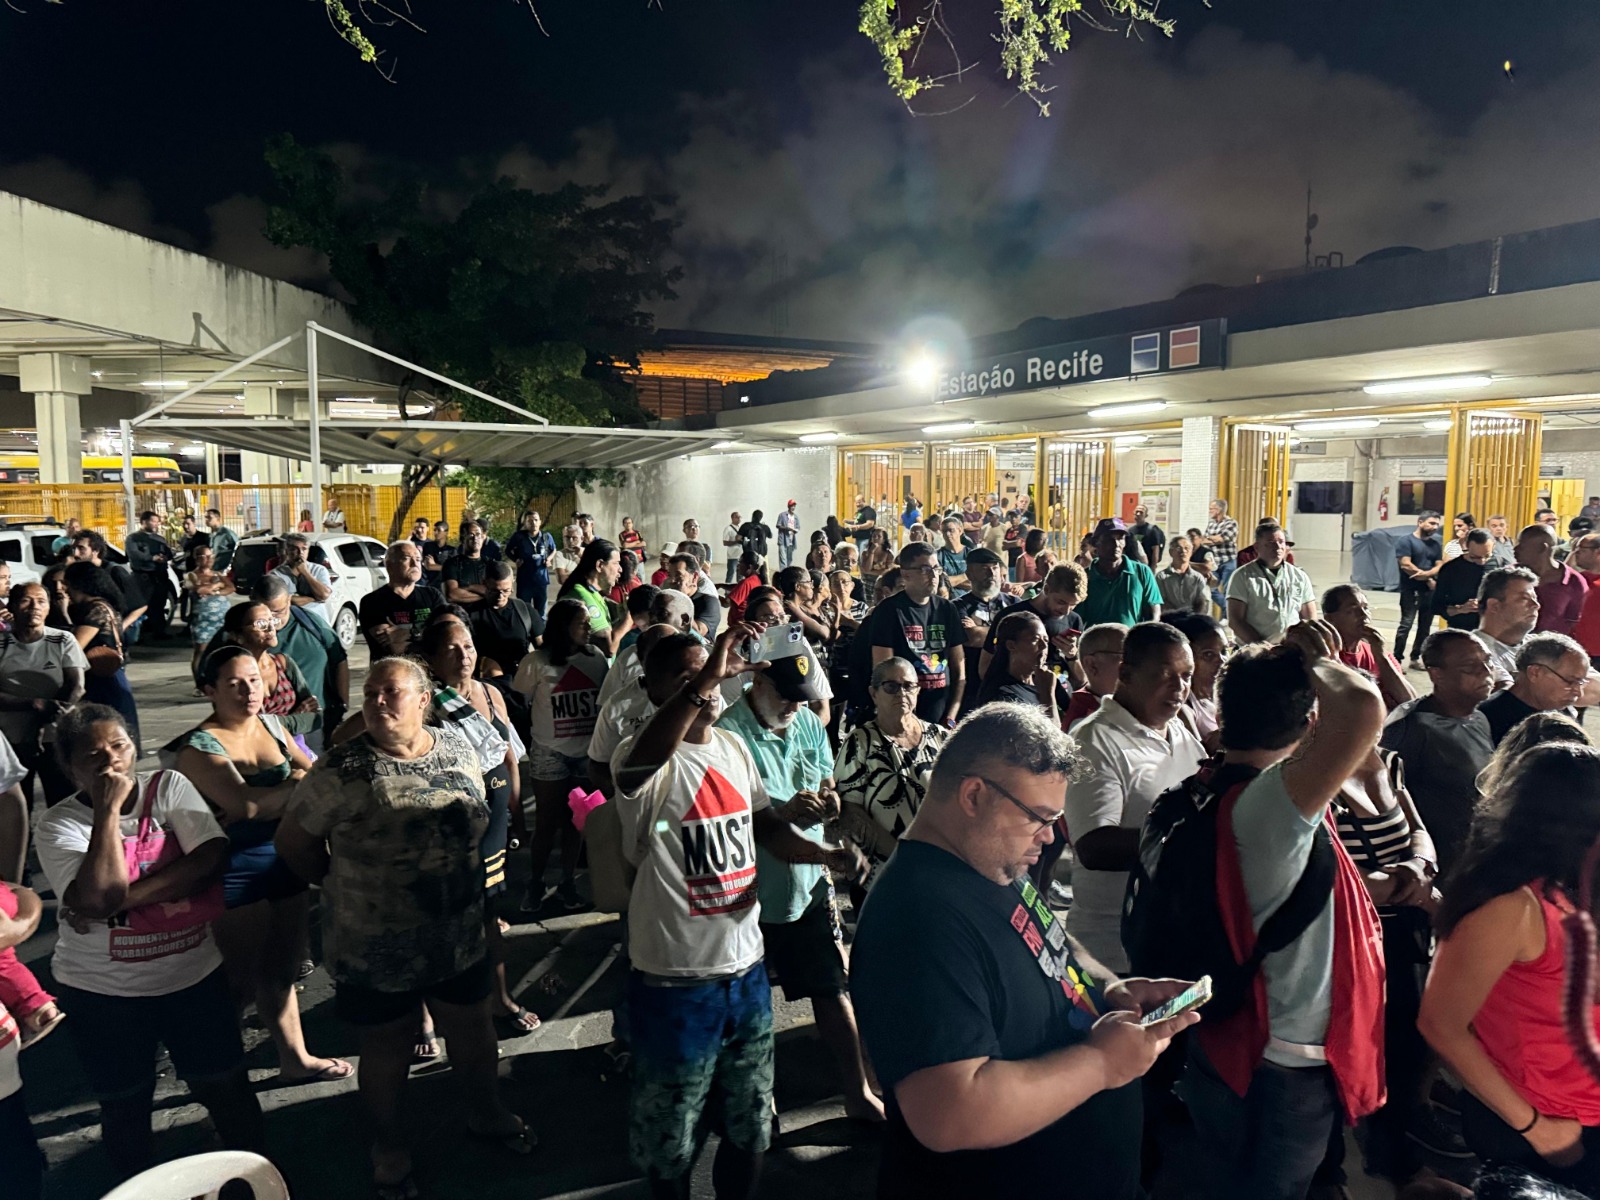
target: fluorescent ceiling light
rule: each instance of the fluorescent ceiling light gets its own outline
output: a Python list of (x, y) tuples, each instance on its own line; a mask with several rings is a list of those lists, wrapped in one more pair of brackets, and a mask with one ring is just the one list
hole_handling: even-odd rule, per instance
[(1451, 429), (1453, 422), (1449, 419), (1432, 419), (1423, 422), (1423, 428), (1432, 431), (1447, 431)]
[(193, 445), (184, 447), (178, 452), (186, 456), (199, 456), (205, 454), (205, 447), (202, 445)]
[(1391, 380), (1364, 385), (1363, 391), (1371, 395), (1390, 395), (1457, 391), (1488, 387), (1493, 381), (1491, 377), (1486, 375), (1460, 376)]
[(732, 448), (740, 444), (736, 441), (732, 440), (723, 440), (715, 443), (711, 445), (710, 449), (715, 450), (720, 450)]
[(356, 404), (371, 404), (376, 403), (376, 398), (371, 396), (360, 397), (346, 396), (336, 396), (333, 403)]
[(181, 380), (147, 380), (141, 382), (139, 386), (143, 388), (154, 389), (177, 390), (187, 389), (190, 385), (189, 381)]
[(1149, 440), (1150, 434), (1126, 434), (1117, 436), (1112, 440), (1117, 444), (1135, 444), (1145, 442)]
[(1304, 432), (1365, 429), (1379, 426), (1383, 422), (1378, 418), (1339, 418), (1294, 423), (1292, 427), (1295, 431)]
[(171, 449), (173, 443), (165, 441), (151, 441), (145, 443), (145, 448), (151, 450), (166, 450)]
[(1118, 417), (1162, 410), (1168, 406), (1168, 402), (1164, 400), (1154, 400), (1104, 406), (1089, 410), (1086, 415), (1091, 419), (1113, 419)]
[(972, 420), (939, 423), (922, 427), (920, 431), (926, 434), (939, 434), (952, 433), (970, 430), (976, 427), (977, 422)]
[(830, 442), (835, 440), (840, 436), (837, 432), (820, 432), (801, 435), (798, 440), (803, 443), (817, 443)]

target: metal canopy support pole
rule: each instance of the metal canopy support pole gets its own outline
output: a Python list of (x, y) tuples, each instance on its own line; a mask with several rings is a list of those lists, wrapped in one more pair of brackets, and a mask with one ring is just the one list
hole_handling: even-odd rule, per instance
[(318, 372), (318, 326), (313, 322), (308, 322), (306, 328), (306, 348), (310, 412), (309, 431), (310, 469), (311, 495), (313, 502), (313, 520), (321, 524), (321, 515), (325, 510), (322, 494), (322, 481), (320, 395)]
[(124, 546), (126, 546), (126, 538), (137, 526), (133, 466), (133, 431), (132, 422), (128, 419), (121, 419), (120, 424), (122, 459), (122, 474), (126, 511), (126, 529), (124, 537)]

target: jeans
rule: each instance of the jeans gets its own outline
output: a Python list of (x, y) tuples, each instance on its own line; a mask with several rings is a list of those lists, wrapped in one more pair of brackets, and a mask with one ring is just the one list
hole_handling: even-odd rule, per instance
[(1400, 599), (1401, 616), (1396, 633), (1394, 651), (1396, 658), (1404, 662), (1407, 656), (1405, 652), (1407, 637), (1416, 623), (1416, 632), (1410, 656), (1414, 660), (1420, 657), (1423, 644), (1431, 632), (1433, 620), (1431, 609), (1433, 590), (1426, 582), (1419, 585), (1403, 578), (1401, 582)]
[(797, 546), (796, 542), (786, 540), (780, 536), (778, 544), (780, 569), (786, 568), (792, 564)]
[(1331, 1133), (1340, 1115), (1331, 1069), (1323, 1065), (1291, 1068), (1264, 1061), (1254, 1070), (1246, 1097), (1241, 1098), (1215, 1073), (1196, 1039), (1191, 1039), (1185, 1069), (1176, 1089), (1188, 1107), (1195, 1126), (1194, 1160), (1184, 1175), (1197, 1182), (1196, 1195), (1216, 1200), (1303, 1200), (1326, 1153)]
[(736, 582), (737, 561), (739, 557), (737, 547), (729, 547), (728, 552), (728, 557), (726, 565), (725, 582), (730, 585)]
[(1230, 555), (1226, 560), (1221, 562), (1216, 571), (1217, 585), (1211, 592), (1214, 603), (1222, 610), (1225, 618), (1227, 609), (1226, 598), (1226, 591), (1229, 579), (1236, 569), (1236, 559)]
[(531, 573), (526, 576), (519, 575), (516, 582), (517, 597), (530, 605), (542, 616), (546, 612), (549, 582), (547, 573), (541, 572), (535, 575)]

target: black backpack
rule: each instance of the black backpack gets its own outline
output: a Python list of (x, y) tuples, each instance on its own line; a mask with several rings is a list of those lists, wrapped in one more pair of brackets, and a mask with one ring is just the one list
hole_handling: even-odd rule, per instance
[(1129, 875), (1122, 916), (1122, 940), (1134, 975), (1192, 980), (1211, 975), (1214, 998), (1205, 1006), (1205, 1016), (1212, 1021), (1225, 1019), (1242, 1008), (1264, 957), (1293, 943), (1329, 902), (1334, 883), (1337, 858), (1325, 823), (1319, 826), (1305, 870), (1286, 901), (1261, 925), (1252, 955), (1242, 964), (1234, 957), (1220, 911), (1217, 879), (1218, 811), (1224, 798), (1243, 789), (1259, 772), (1250, 766), (1214, 764), (1156, 798), (1142, 829), (1138, 861)]

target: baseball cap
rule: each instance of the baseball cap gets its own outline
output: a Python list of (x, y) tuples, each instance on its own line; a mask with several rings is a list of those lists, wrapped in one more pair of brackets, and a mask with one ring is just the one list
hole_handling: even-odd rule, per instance
[(786, 500), (786, 506), (793, 506), (798, 503), (793, 499)]
[(823, 686), (825, 675), (816, 657), (808, 651), (803, 651), (791, 657), (774, 660), (763, 673), (773, 685), (781, 697), (787, 701), (805, 703), (825, 699), (826, 693)]
[(662, 545), (659, 554), (669, 556), (669, 557), (677, 553), (677, 543), (667, 542)]
[(1119, 518), (1107, 517), (1099, 520), (1096, 524), (1093, 532), (1096, 536), (1108, 530), (1124, 532), (1128, 529), (1126, 523)]
[(969, 566), (975, 564), (1003, 565), (1003, 561), (997, 553), (985, 547), (976, 547), (966, 553), (966, 561)]

